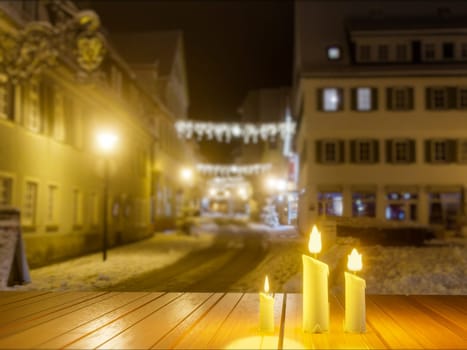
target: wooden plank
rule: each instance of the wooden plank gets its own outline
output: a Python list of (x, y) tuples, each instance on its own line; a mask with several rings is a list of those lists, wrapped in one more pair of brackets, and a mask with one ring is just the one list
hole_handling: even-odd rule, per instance
[(437, 320), (430, 317), (418, 308), (411, 304), (410, 300), (407, 296), (379, 295), (373, 295), (372, 300), (386, 313), (393, 318), (395, 322), (399, 323), (403, 329), (410, 331), (410, 335), (425, 348), (446, 348), (455, 349), (453, 348), (465, 349), (467, 345), (466, 341)]
[(456, 298), (458, 302), (457, 305), (461, 306), (465, 301), (464, 305), (466, 305), (465, 312), (460, 312), (457, 308), (453, 308), (446, 304), (441, 302), (444, 297), (423, 296), (409, 296), (410, 302), (413, 305), (421, 309), (422, 312), (444, 324), (444, 325), (463, 339), (467, 341), (467, 297), (461, 298), (463, 297)]
[[(48, 310), (43, 311), (25, 319), (21, 319), (8, 324), (0, 328), (0, 338), (9, 335), (20, 332), (50, 320), (79, 309), (91, 304), (99, 302), (111, 296), (108, 292), (85, 292), (86, 296), (81, 299), (76, 300)], [(69, 292), (66, 294), (74, 294), (74, 292)], [(4, 315), (1, 312), (0, 315)]]
[[(12, 300), (19, 299), (26, 297), (31, 297), (31, 295), (28, 295), (32, 292), (14, 291), (0, 291), (0, 306), (8, 303)], [(47, 292), (34, 292), (43, 294)]]
[(46, 298), (52, 296), (52, 292), (21, 292), (20, 294), (16, 294), (11, 296), (6, 296), (5, 299), (0, 299), (0, 312), (7, 309), (21, 305), (23, 305), (40, 300), (45, 297)]
[(62, 334), (39, 345), (37, 348), (49, 349), (62, 348), (75, 342), (80, 339), (105, 327), (119, 319), (158, 298), (165, 293), (133, 292), (127, 292), (127, 294), (131, 294), (132, 299), (126, 304), (104, 315), (82, 325), (68, 331)]
[(421, 349), (425, 347), (410, 334), (410, 329), (404, 329), (398, 322), (379, 307), (379, 304), (374, 301), (372, 295), (366, 295), (367, 324), (369, 324), (372, 328), (384, 341), (388, 348), (399, 349)]
[(173, 348), (178, 341), (191, 329), (204, 317), (208, 314), (211, 310), (221, 299), (226, 293), (215, 293), (198, 308), (193, 311), (190, 315), (181, 322), (173, 329), (168, 333), (159, 341), (152, 345), (152, 349), (158, 348), (161, 349), (166, 349)]
[(15, 308), (9, 309), (1, 313), (2, 316), (0, 320), (0, 328), (3, 326), (16, 320), (28, 317), (33, 317), (37, 314), (45, 311), (49, 311), (66, 303), (71, 302), (84, 297), (89, 293), (83, 292), (76, 293), (53, 294), (53, 297), (29, 305), (23, 305)]
[(259, 331), (259, 293), (248, 293), (243, 296), (239, 302), (221, 325), (213, 337), (205, 344), (207, 348), (216, 349), (225, 348), (229, 349), (244, 348), (257, 349), (273, 347), (277, 349), (279, 342), (279, 336), (282, 308), (283, 294), (276, 294), (274, 297), (274, 309), (275, 329), (272, 334), (264, 334)]
[(184, 334), (182, 338), (177, 339), (175, 343), (169, 347), (181, 349), (203, 349), (207, 348), (208, 341), (215, 335), (217, 331), (224, 322), (228, 316), (233, 310), (242, 297), (242, 293), (228, 293), (222, 297), (220, 301), (214, 305), (214, 307), (201, 319)]
[(312, 334), (303, 332), (302, 317), (302, 311), (303, 303), (302, 294), (294, 293), (288, 293), (286, 297), (286, 307), (283, 328), (283, 349), (314, 349), (318, 347), (313, 341)]
[(109, 293), (110, 297), (100, 302), (92, 304), (80, 309), (43, 323), (23, 331), (0, 339), (0, 347), (13, 349), (24, 348), (35, 348), (39, 345), (67, 331), (87, 322), (103, 315), (127, 303), (132, 298), (130, 294), (114, 293)]
[[(361, 341), (365, 343), (367, 348), (372, 349), (376, 349), (387, 348), (388, 344), (384, 340), (382, 336), (374, 329), (372, 323), (368, 323), (368, 314), (367, 312), (366, 323), (366, 332), (359, 334), (354, 335), (362, 338), (357, 341)], [(345, 317), (345, 295), (333, 296), (335, 295), (330, 295), (331, 306), (335, 298), (337, 303), (339, 303), (340, 308), (341, 312), (340, 315), (342, 318), (341, 323), (343, 328)], [(331, 310), (332, 313), (332, 307)]]
[(80, 332), (74, 340), (69, 342), (65, 347), (71, 349), (87, 349), (96, 348), (121, 334), (156, 311), (162, 308), (182, 295), (182, 293), (152, 293), (146, 298), (148, 298), (147, 302), (143, 302), (140, 306), (134, 307), (126, 313), (112, 320), (93, 330), (91, 325), (89, 329), (89, 333), (84, 336)]
[(98, 348), (105, 349), (145, 349), (149, 348), (169, 332), (195, 309), (202, 305), (213, 293), (189, 293), (173, 300), (173, 302), (167, 304), (163, 307), (156, 310), (146, 317), (133, 324), (130, 328), (125, 330), (105, 343), (101, 344)]

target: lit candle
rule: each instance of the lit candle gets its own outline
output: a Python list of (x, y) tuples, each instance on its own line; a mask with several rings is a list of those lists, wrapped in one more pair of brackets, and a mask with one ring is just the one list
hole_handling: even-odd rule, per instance
[(329, 312), (328, 289), (328, 280), (329, 270), (328, 265), (318, 260), (317, 255), (321, 250), (321, 235), (314, 224), (309, 241), (309, 251), (314, 254), (314, 258), (306, 255), (302, 255), (303, 267), (303, 330), (312, 333), (329, 331)]
[(274, 297), (269, 292), (269, 283), (268, 278), (266, 275), (264, 286), (264, 294), (262, 291), (260, 294), (260, 331), (265, 332), (274, 332)]
[(345, 272), (345, 321), (344, 330), (347, 332), (360, 333), (365, 332), (366, 327), (365, 320), (366, 315), (365, 304), (365, 290), (366, 284), (365, 280), (357, 276), (356, 272), (362, 270), (362, 257), (355, 248), (354, 248), (348, 258), (348, 269), (354, 273)]

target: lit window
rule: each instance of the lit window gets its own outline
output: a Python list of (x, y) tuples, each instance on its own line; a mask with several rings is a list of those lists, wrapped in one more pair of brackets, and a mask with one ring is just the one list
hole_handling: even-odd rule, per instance
[(2, 176), (0, 174), (0, 205), (11, 205), (12, 203), (12, 179), (8, 177)]
[(323, 105), (323, 110), (326, 111), (336, 111), (340, 109), (341, 103), (341, 95), (339, 89), (335, 88), (325, 88), (327, 89), (323, 89), (322, 101)]
[(323, 215), (328, 216), (342, 216), (343, 212), (343, 200), (342, 193), (338, 192), (318, 192), (318, 215), (323, 216)]
[(369, 88), (358, 88), (357, 91), (357, 110), (362, 111), (367, 111), (372, 109), (372, 90)]
[(352, 216), (357, 217), (376, 217), (376, 197), (374, 193), (352, 193)]
[(23, 208), (22, 217), (23, 224), (27, 226), (31, 226), (35, 224), (37, 207), (37, 198), (38, 186), (36, 182), (27, 181), (25, 187), (24, 204)]
[(341, 50), (340, 48), (335, 46), (332, 46), (327, 49), (327, 55), (329, 60), (339, 60), (341, 57)]
[(386, 201), (385, 216), (387, 220), (402, 221), (417, 221), (417, 208), (418, 196), (416, 193), (404, 192), (391, 192), (386, 194)]

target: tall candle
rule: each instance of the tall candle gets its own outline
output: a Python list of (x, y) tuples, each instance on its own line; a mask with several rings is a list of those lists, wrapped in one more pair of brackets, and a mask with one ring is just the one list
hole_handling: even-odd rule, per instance
[(362, 266), (362, 259), (361, 254), (358, 254), (357, 250), (353, 249), (351, 253), (348, 257), (348, 266), (349, 270), (354, 271), (354, 274), (345, 271), (345, 322), (344, 329), (346, 332), (359, 333), (365, 332), (366, 328), (366, 324), (365, 320), (366, 316), (365, 295), (365, 291), (366, 283), (364, 279), (357, 276), (355, 272), (361, 270)]
[[(303, 331), (315, 333), (328, 331), (329, 327), (329, 312), (328, 289), (328, 280), (329, 270), (328, 265), (315, 258), (306, 255), (302, 255), (303, 267)], [(309, 245), (310, 252), (316, 254), (321, 251), (321, 235), (314, 225), (310, 236)]]
[(266, 275), (264, 286), (264, 294), (262, 291), (260, 294), (260, 331), (265, 332), (274, 332), (274, 297), (269, 292), (269, 283), (268, 278)]

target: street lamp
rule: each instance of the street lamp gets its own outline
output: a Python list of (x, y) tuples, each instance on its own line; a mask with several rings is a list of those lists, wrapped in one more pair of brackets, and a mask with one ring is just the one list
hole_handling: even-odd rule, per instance
[(106, 131), (104, 132), (100, 132), (97, 136), (97, 144), (101, 154), (103, 155), (103, 223), (103, 243), (102, 245), (103, 261), (105, 261), (107, 257), (108, 235), (108, 208), (109, 186), (110, 155), (112, 154), (117, 144), (118, 140), (118, 136), (112, 132)]

